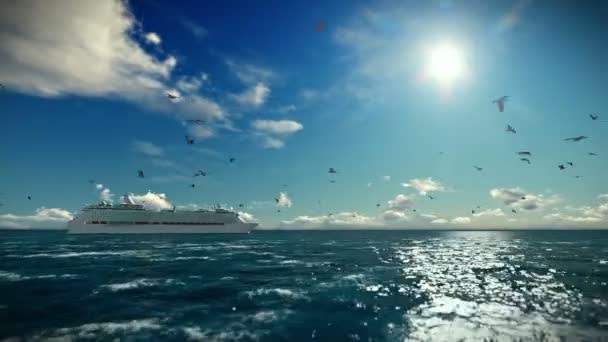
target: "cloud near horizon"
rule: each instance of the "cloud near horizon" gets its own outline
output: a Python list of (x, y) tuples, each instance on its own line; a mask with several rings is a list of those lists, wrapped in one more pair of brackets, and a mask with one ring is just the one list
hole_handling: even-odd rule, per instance
[(410, 187), (418, 191), (421, 195), (425, 195), (430, 192), (441, 192), (445, 191), (444, 186), (439, 182), (432, 179), (432, 177), (429, 177), (425, 179), (417, 179), (419, 178), (412, 179), (405, 183), (402, 183), (402, 186), (406, 187)]
[(61, 229), (65, 228), (65, 223), (73, 219), (73, 214), (65, 209), (57, 208), (50, 208), (40, 207), (31, 215), (22, 215), (6, 214), (0, 215), (0, 227), (4, 228), (21, 229)]

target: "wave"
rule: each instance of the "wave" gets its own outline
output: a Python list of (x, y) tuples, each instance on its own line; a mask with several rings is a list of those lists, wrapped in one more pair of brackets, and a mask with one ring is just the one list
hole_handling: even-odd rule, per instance
[(261, 288), (251, 291), (246, 291), (245, 294), (250, 298), (258, 296), (264, 296), (273, 295), (278, 296), (283, 298), (294, 299), (307, 300), (309, 299), (306, 295), (304, 291), (296, 291), (288, 289), (280, 288)]
[(43, 275), (33, 275), (29, 276), (11, 272), (0, 271), (0, 280), (13, 281), (20, 281), (36, 279), (53, 279), (57, 278), (64, 279), (73, 279), (79, 276), (75, 274), (67, 274), (57, 275), (53, 274)]
[(102, 334), (111, 335), (115, 335), (119, 333), (136, 333), (145, 330), (159, 330), (163, 328), (159, 323), (158, 319), (141, 319), (136, 320), (117, 322), (111, 322), (89, 323), (74, 327), (62, 328), (49, 332), (44, 332), (33, 340), (53, 338), (59, 338), (63, 340), (82, 339), (99, 339)]
[(142, 253), (141, 251), (127, 250), (128, 251), (114, 252), (110, 251), (100, 252), (93, 251), (91, 252), (72, 252), (55, 254), (47, 253), (42, 253), (23, 255), (8, 255), (5, 257), (22, 258), (71, 258), (78, 257), (101, 256), (128, 256), (143, 257), (147, 257), (150, 255), (147, 253)]
[(180, 286), (185, 285), (183, 282), (177, 281), (174, 279), (154, 279), (140, 278), (128, 282), (122, 283), (105, 284), (100, 286), (100, 288), (108, 289), (113, 292), (123, 291), (130, 290), (147, 287), (170, 286), (176, 285)]

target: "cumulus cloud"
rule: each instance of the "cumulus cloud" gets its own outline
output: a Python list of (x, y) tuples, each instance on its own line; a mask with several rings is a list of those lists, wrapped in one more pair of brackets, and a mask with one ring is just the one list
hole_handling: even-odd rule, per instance
[(388, 208), (394, 210), (400, 211), (404, 211), (409, 208), (410, 208), (413, 202), (413, 198), (414, 197), (401, 194), (399, 194), (392, 200), (390, 200), (386, 203), (388, 203)]
[(468, 217), (456, 217), (451, 220), (450, 223), (455, 224), (467, 224), (471, 223), (471, 219)]
[(449, 221), (443, 218), (436, 218), (438, 219), (434, 219), (430, 222), (433, 224), (447, 224), (448, 222)]
[(47, 228), (65, 228), (65, 223), (68, 221), (73, 219), (73, 214), (65, 209), (55, 208), (48, 208), (42, 207), (37, 209), (33, 215), (22, 215), (6, 214), (0, 215), (0, 227), (7, 228), (24, 229)]
[(142, 205), (147, 209), (154, 210), (171, 209), (175, 206), (169, 201), (164, 193), (154, 193), (149, 191), (145, 194), (134, 194), (130, 193), (128, 196), (134, 203)]
[(102, 201), (109, 202), (113, 202), (113, 199), (114, 195), (109, 188), (104, 188), (100, 193), (100, 198)]
[(303, 129), (303, 125), (296, 121), (290, 120), (256, 120), (252, 122), (253, 134), (261, 138), (263, 147), (268, 148), (281, 148), (285, 146), (284, 140), (289, 136)]
[(555, 213), (549, 214), (544, 216), (544, 219), (561, 222), (582, 223), (594, 223), (601, 222), (604, 220), (600, 217), (594, 216), (578, 216), (568, 215), (563, 213), (557, 212), (559, 213)]
[(162, 148), (150, 142), (135, 140), (132, 145), (134, 150), (147, 156), (154, 157), (160, 157), (164, 155), (164, 152)]
[(506, 216), (501, 208), (497, 208), (495, 209), (487, 209), (473, 214), (474, 217), (501, 217)]
[(369, 228), (377, 225), (372, 218), (353, 212), (342, 212), (329, 216), (298, 216), (291, 220), (286, 220), (281, 222), (281, 227), (286, 228), (306, 229), (335, 228), (345, 228), (349, 229), (364, 228)]
[(146, 41), (151, 44), (155, 45), (159, 45), (161, 43), (161, 39), (159, 35), (158, 34), (153, 32), (150, 32), (145, 35), (145, 37)]
[(288, 207), (288, 208), (292, 207), (293, 204), (291, 199), (288, 197), (287, 193), (281, 192), (280, 192), (277, 203), (278, 206), (283, 207)]
[(384, 211), (381, 216), (382, 219), (386, 221), (405, 221), (409, 220), (409, 218), (404, 212), (399, 210), (398, 210), (391, 209)]
[(263, 105), (270, 93), (270, 88), (265, 84), (260, 82), (249, 88), (240, 94), (233, 95), (233, 98), (240, 104), (245, 106), (258, 107)]
[(412, 179), (406, 183), (401, 183), (405, 187), (411, 187), (415, 189), (422, 195), (424, 195), (429, 192), (440, 192), (445, 191), (444, 186), (439, 182), (434, 180), (430, 177), (424, 179)]
[[(3, 7), (0, 13), (0, 54), (2, 61), (0, 65), (0, 78), (6, 87), (15, 91), (35, 96), (54, 97), (70, 95), (119, 98), (133, 102), (152, 109), (176, 115), (201, 115), (213, 119), (224, 118), (224, 112), (218, 104), (195, 93), (177, 105), (168, 101), (163, 93), (171, 88), (170, 79), (178, 60), (171, 55), (158, 58), (146, 51), (133, 36), (141, 26), (132, 15), (125, 1), (76, 1), (62, 0), (54, 1), (51, 11), (46, 3), (34, 0), (23, 0)], [(143, 38), (153, 43), (161, 40), (157, 34), (150, 33)]]
[(604, 224), (608, 223), (608, 203), (602, 203), (596, 206), (568, 207), (564, 208), (565, 211), (569, 211), (571, 213), (565, 213), (556, 209), (556, 212), (544, 216), (545, 219), (556, 222), (585, 223), (600, 223)]
[(541, 209), (559, 202), (560, 200), (559, 196), (555, 195), (545, 196), (541, 194), (530, 194), (518, 187), (514, 188), (496, 188), (491, 190), (490, 194), (492, 197), (501, 201), (506, 205), (516, 208), (531, 211)]

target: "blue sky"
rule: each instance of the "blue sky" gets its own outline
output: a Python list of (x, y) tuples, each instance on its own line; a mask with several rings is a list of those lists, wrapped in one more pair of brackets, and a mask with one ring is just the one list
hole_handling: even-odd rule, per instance
[[(450, 228), (605, 227), (608, 220), (608, 186), (604, 175), (608, 165), (608, 115), (603, 106), (608, 81), (607, 6), (604, 2), (541, 1), (442, 1), (331, 2), (327, 3), (269, 1), (177, 2), (62, 2), (48, 3), (32, 1), (1, 5), (0, 102), (3, 114), (0, 156), (0, 224), (12, 227), (60, 225), (84, 204), (98, 201), (103, 194), (146, 196), (149, 204), (203, 207), (216, 203), (237, 207), (239, 203), (265, 227), (331, 228), (356, 227)], [(505, 112), (499, 112), (492, 100), (509, 94)], [(273, 199), (283, 192), (292, 203), (277, 207)], [(531, 151), (531, 165), (520, 161), (516, 151)], [(577, 143), (562, 139), (581, 135), (591, 137)], [(208, 171), (208, 177), (191, 177), (198, 168)], [(185, 119), (202, 119), (204, 125), (185, 124)], [(560, 172), (557, 166), (571, 161), (575, 165)], [(193, 135), (196, 144), (186, 145), (185, 134)], [(513, 125), (518, 134), (505, 133), (506, 124)], [(137, 169), (144, 169), (147, 178), (137, 179)], [(171, 102), (165, 93), (179, 94), (180, 98)], [(438, 53), (447, 46), (455, 54)], [(334, 175), (326, 173), (330, 166), (339, 171)], [(599, 120), (591, 120), (589, 113), (598, 113)]]

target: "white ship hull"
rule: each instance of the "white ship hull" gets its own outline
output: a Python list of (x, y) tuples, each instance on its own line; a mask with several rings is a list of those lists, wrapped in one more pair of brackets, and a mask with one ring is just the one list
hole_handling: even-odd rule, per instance
[(117, 225), (109, 224), (86, 224), (82, 222), (74, 221), (68, 222), (68, 233), (73, 234), (195, 234), (218, 233), (249, 233), (258, 225), (254, 223), (237, 222), (220, 225), (184, 225), (146, 224), (142, 225), (134, 224)]

